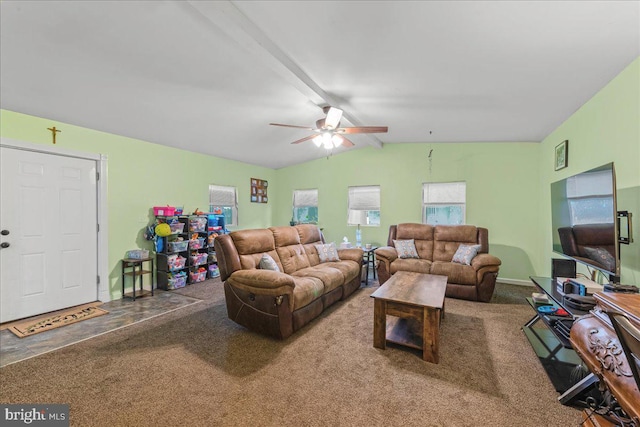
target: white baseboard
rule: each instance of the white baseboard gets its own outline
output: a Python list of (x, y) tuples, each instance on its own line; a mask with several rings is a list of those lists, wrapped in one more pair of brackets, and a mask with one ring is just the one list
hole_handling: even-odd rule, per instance
[(513, 279), (498, 277), (496, 281), (500, 283), (510, 284), (514, 285), (525, 286), (534, 287), (533, 283), (529, 280), (515, 279)]

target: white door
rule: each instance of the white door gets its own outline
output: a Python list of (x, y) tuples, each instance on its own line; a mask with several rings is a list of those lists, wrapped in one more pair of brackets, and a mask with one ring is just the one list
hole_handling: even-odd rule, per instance
[(1, 168), (0, 243), (0, 322), (6, 322), (97, 300), (97, 206), (96, 161), (4, 147), (0, 147)]

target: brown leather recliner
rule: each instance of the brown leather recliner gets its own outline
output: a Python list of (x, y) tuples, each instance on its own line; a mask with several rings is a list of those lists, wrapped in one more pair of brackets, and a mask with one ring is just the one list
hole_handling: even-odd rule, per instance
[[(360, 281), (363, 253), (361, 249), (338, 249), (339, 261), (321, 263), (315, 245), (324, 243), (324, 238), (317, 225), (302, 225), (237, 231), (216, 237), (214, 242), (221, 278), (224, 282), (226, 304), (229, 318), (237, 323), (257, 332), (283, 340), (318, 316), (328, 307), (339, 300), (344, 299), (360, 287)], [(258, 268), (263, 254), (268, 254), (275, 260), (280, 272)]]
[[(380, 284), (382, 284), (398, 271), (405, 271), (448, 276), (446, 296), (456, 298), (486, 302), (490, 301), (494, 291), (497, 276), (501, 262), (497, 257), (489, 254), (488, 229), (469, 225), (451, 226), (435, 226), (413, 223), (406, 223), (390, 226), (387, 246), (376, 249), (375, 254), (378, 261), (378, 270)], [(451, 261), (460, 244), (475, 245), (480, 245), (480, 249), (469, 265), (459, 264)], [(411, 258), (403, 259), (399, 258), (393, 240), (414, 240), (419, 259)]]

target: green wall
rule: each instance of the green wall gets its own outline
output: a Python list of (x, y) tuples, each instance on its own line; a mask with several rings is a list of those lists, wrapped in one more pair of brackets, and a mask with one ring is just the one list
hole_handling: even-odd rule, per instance
[[(621, 281), (640, 285), (640, 58), (638, 58), (596, 94), (575, 113), (542, 141), (540, 149), (540, 181), (541, 195), (539, 209), (541, 221), (541, 246), (538, 257), (534, 258), (534, 264), (539, 274), (550, 274), (550, 257), (560, 257), (551, 253), (551, 235), (550, 183), (610, 162), (614, 162), (617, 182), (618, 210), (628, 210), (635, 215), (634, 243), (630, 245), (621, 245)], [(568, 167), (554, 172), (554, 148), (564, 140), (569, 140), (568, 159)]]
[[(142, 229), (152, 220), (150, 206), (169, 204), (184, 205), (187, 211), (208, 208), (208, 185), (212, 183), (237, 186), (239, 194), (239, 228), (256, 228), (289, 224), (293, 189), (319, 188), (319, 220), (328, 240), (340, 242), (344, 236), (355, 242), (355, 227), (347, 226), (347, 187), (357, 185), (381, 185), (381, 227), (362, 227), (363, 243), (386, 244), (389, 225), (405, 222), (421, 222), (422, 182), (463, 181), (467, 183), (467, 223), (489, 228), (490, 252), (503, 259), (500, 278), (527, 280), (529, 275), (548, 275), (550, 271), (551, 247), (549, 183), (609, 162), (614, 162), (617, 174), (618, 208), (636, 214), (635, 243), (622, 247), (622, 282), (640, 284), (640, 76), (640, 58), (636, 60), (540, 143), (449, 143), (387, 144), (381, 149), (368, 147), (278, 170), (274, 170), (190, 152), (0, 109), (0, 134), (6, 138), (51, 145), (50, 126), (62, 129), (56, 146), (86, 152), (108, 155), (109, 245), (110, 288), (113, 298), (120, 293), (119, 261), (128, 249), (151, 246), (141, 238)], [(249, 203), (249, 181), (251, 177), (269, 180), (270, 202), (266, 204)], [(565, 139), (569, 140), (569, 167), (559, 171), (553, 171), (554, 147)], [(433, 148), (431, 170), (427, 157)]]
[[(350, 185), (381, 185), (381, 227), (362, 227), (363, 243), (386, 244), (389, 226), (403, 222), (421, 222), (422, 196), (422, 183), (430, 182), (465, 181), (467, 185), (467, 202), (466, 223), (489, 228), (490, 252), (503, 260), (500, 275), (505, 278), (526, 280), (534, 271), (531, 259), (538, 250), (539, 233), (538, 212), (539, 186), (538, 167), (539, 143), (436, 143), (432, 144), (386, 144), (383, 149), (365, 148), (278, 170), (278, 185), (275, 193), (280, 201), (273, 216), (277, 223), (284, 224), (290, 220), (293, 189), (319, 188), (319, 225), (324, 228), (326, 240), (340, 242), (345, 235), (351, 242), (355, 243), (355, 226), (347, 226), (347, 190)], [(428, 155), (433, 148), (430, 174)]]
[(56, 147), (91, 153), (100, 153), (108, 156), (108, 197), (109, 287), (113, 298), (119, 298), (121, 291), (120, 266), (119, 261), (129, 249), (142, 248), (151, 249), (153, 244), (144, 240), (142, 233), (145, 227), (153, 222), (152, 206), (165, 205), (184, 206), (186, 212), (191, 212), (197, 208), (208, 211), (208, 184), (236, 186), (238, 191), (239, 228), (258, 228), (270, 226), (272, 222), (272, 208), (278, 196), (270, 194), (270, 204), (249, 203), (250, 178), (254, 177), (270, 181), (270, 186), (275, 184), (276, 174), (275, 170), (186, 151), (133, 139), (5, 110), (0, 110), (0, 135), (5, 138), (43, 144), (54, 147), (51, 142), (51, 132), (46, 129), (53, 126), (63, 131), (57, 137)]

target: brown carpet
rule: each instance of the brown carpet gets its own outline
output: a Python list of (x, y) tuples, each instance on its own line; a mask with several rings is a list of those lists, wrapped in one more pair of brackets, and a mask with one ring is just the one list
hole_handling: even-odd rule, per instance
[(206, 300), (202, 303), (1, 369), (0, 402), (70, 403), (72, 426), (374, 426), (391, 425), (416, 426), (507, 426), (579, 425), (579, 411), (559, 405), (556, 393), (520, 328), (533, 315), (530, 307), (522, 302), (532, 289), (499, 284), (492, 304), (447, 299), (447, 314), (441, 332), (441, 364), (424, 363), (416, 350), (394, 347), (381, 350), (372, 347), (373, 301), (369, 296), (375, 288), (360, 289), (347, 300), (334, 305), (320, 317), (284, 342), (257, 335), (227, 320), (221, 283), (215, 280), (173, 291)]

